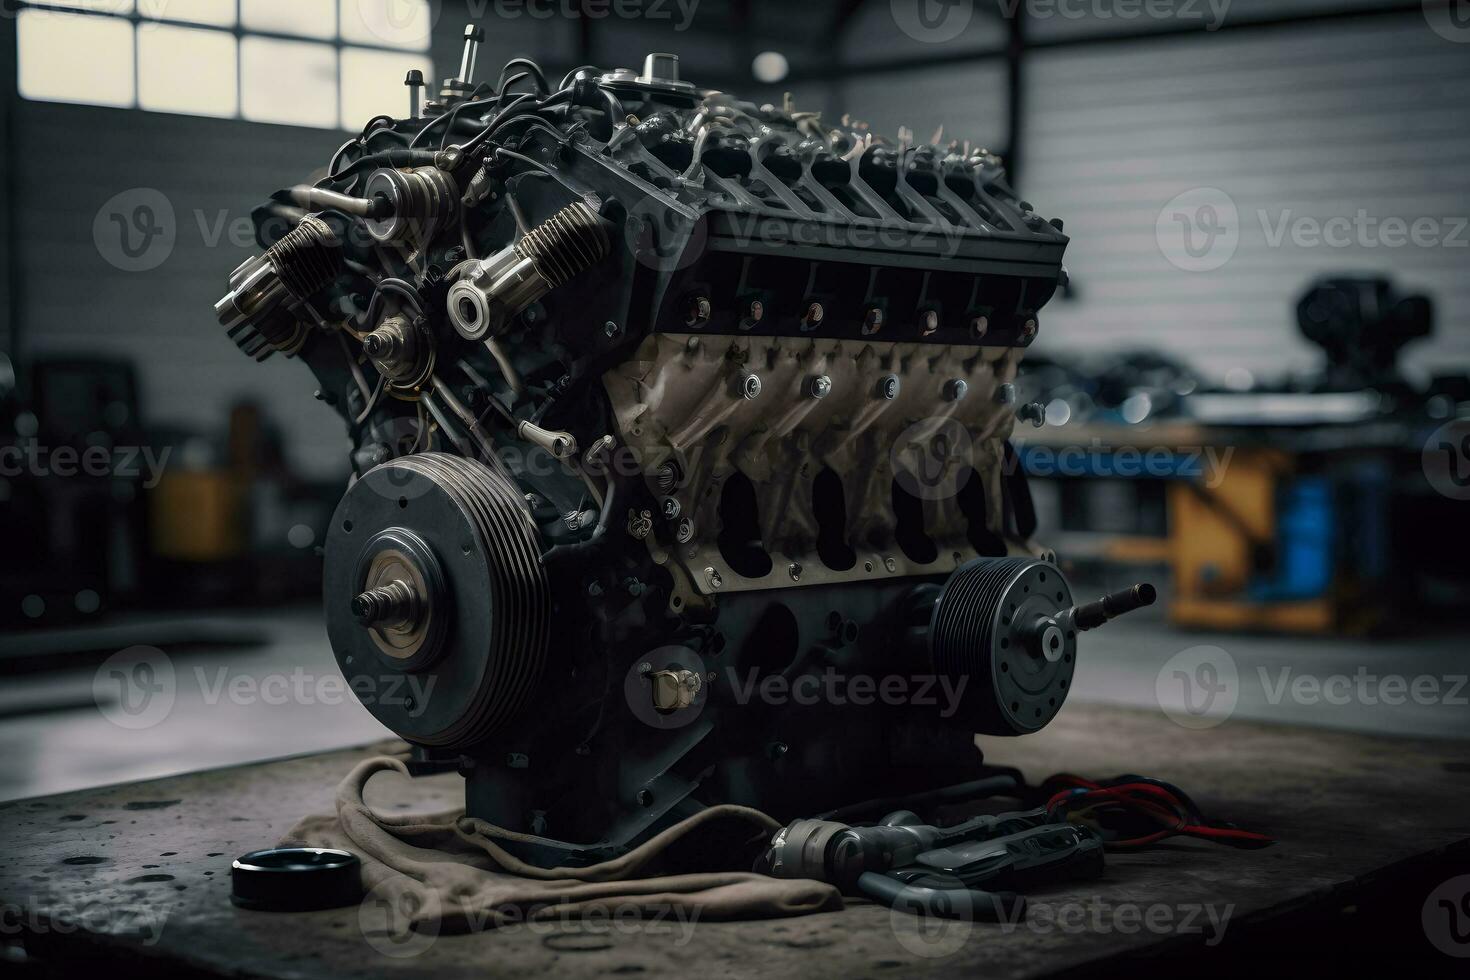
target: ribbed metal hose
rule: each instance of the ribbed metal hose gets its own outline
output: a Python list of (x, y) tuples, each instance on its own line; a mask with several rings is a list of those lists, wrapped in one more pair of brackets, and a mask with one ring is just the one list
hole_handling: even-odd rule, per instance
[(337, 237), (325, 221), (313, 215), (308, 215), (302, 218), (298, 226), (270, 247), (264, 254), (284, 286), (296, 299), (305, 299), (335, 279), (342, 271), (342, 255)]
[(556, 288), (607, 255), (609, 248), (608, 236), (600, 219), (585, 203), (577, 202), (566, 207), (524, 235), (514, 246), (517, 255), (532, 262), (551, 288)]

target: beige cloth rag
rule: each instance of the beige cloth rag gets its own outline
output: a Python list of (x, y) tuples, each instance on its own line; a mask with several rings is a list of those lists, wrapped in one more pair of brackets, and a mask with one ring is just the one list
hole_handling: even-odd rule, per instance
[(342, 848), (360, 856), (364, 886), (377, 898), (405, 911), (415, 932), (454, 933), (540, 919), (617, 915), (678, 916), (681, 921), (750, 919), (799, 915), (843, 908), (840, 892), (819, 881), (778, 879), (737, 868), (709, 869), (749, 850), (728, 845), (771, 835), (781, 826), (765, 813), (743, 806), (719, 805), (698, 812), (615, 859), (586, 867), (545, 869), (523, 862), (497, 843), (526, 838), (457, 811), (431, 815), (388, 815), (373, 812), (363, 799), (365, 785), (374, 774), (388, 769), (407, 774), (407, 767), (398, 759), (378, 756), (358, 764), (338, 787), (335, 814), (306, 817), (288, 835), (282, 844)]

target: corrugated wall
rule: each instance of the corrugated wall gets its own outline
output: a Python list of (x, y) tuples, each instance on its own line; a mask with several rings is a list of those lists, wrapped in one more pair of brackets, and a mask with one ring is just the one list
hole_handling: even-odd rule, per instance
[[(1038, 52), (1028, 65), (1025, 193), (1047, 216), (1062, 216), (1072, 240), (1067, 261), (1078, 298), (1050, 306), (1043, 335), (1055, 350), (1152, 344), (1177, 353), (1214, 376), (1239, 365), (1259, 375), (1315, 365), (1316, 350), (1296, 335), (1293, 305), (1309, 280), (1325, 273), (1389, 273), (1401, 286), (1433, 295), (1438, 307), (1438, 336), (1408, 349), (1406, 364), (1435, 371), (1470, 364), (1470, 182), (1470, 104), (1464, 93), (1470, 74), (1470, 44), (1454, 44), (1431, 32), (1418, 13), (1392, 18)], [(1229, 260), (1209, 271), (1186, 271), (1170, 263), (1164, 250), (1178, 257), (1184, 227), (1161, 212), (1175, 196), (1199, 187), (1222, 190), (1238, 211), (1238, 245)], [(1387, 219), (1421, 223), (1423, 245), (1399, 241), (1388, 228), (1369, 225)], [(1200, 194), (1182, 209), (1187, 218), (1219, 195)], [(1185, 265), (1212, 266), (1225, 255), (1217, 250)], [(1206, 249), (1197, 225), (1195, 247)]]
[[(1403, 287), (1430, 293), (1438, 305), (1438, 336), (1411, 348), (1405, 363), (1418, 370), (1465, 370), (1470, 358), (1470, 232), (1461, 225), (1470, 210), (1470, 102), (1463, 97), (1470, 74), (1470, 43), (1455, 43), (1434, 33), (1416, 4), (1399, 14), (1278, 27), (1061, 47), (1031, 52), (1025, 67), (1025, 168), (1019, 187), (1044, 215), (1062, 217), (1072, 238), (1067, 261), (1076, 297), (1055, 300), (1044, 314), (1042, 349), (1084, 351), (1152, 345), (1177, 353), (1214, 377), (1238, 366), (1264, 376), (1316, 365), (1316, 349), (1296, 337), (1294, 302), (1314, 275), (1388, 273)], [(943, 121), (947, 133), (1003, 147), (1006, 123), (1003, 60), (989, 60), (853, 78), (844, 84), (842, 107), (891, 133), (902, 122), (925, 138)], [(1208, 271), (1185, 271), (1166, 259), (1165, 249), (1191, 267), (1214, 265), (1230, 245), (1227, 236), (1198, 261), (1182, 252), (1182, 227), (1165, 208), (1177, 195), (1196, 188), (1218, 188), (1236, 208), (1238, 243), (1228, 261)], [(1032, 23), (1028, 36), (1043, 41), (1127, 30), (1166, 29), (1170, 24), (1093, 17), (1077, 21), (1057, 16)], [(1365, 5), (1304, 0), (1282, 3), (1235, 0), (1225, 16), (1240, 19)], [(1385, 218), (1420, 227), (1422, 246), (1381, 233)], [(928, 46), (931, 53), (979, 49), (978, 22), (950, 46)], [(1219, 195), (1203, 193), (1184, 199), (1181, 214), (1198, 219), (1200, 205), (1221, 202)], [(1346, 233), (1346, 244), (1311, 243), (1314, 231)], [(1198, 224), (1191, 244), (1203, 251), (1207, 243)]]

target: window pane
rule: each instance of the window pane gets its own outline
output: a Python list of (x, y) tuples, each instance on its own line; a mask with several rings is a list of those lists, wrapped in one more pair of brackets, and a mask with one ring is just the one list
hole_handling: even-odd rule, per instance
[(251, 37), (241, 39), (242, 115), (251, 120), (323, 127), (336, 127), (338, 119), (336, 50), (332, 45)]
[(340, 0), (340, 33), (343, 40), (377, 46), (397, 47), (415, 50), (428, 50), (432, 26), (429, 0)]
[(237, 103), (236, 43), (233, 35), (226, 32), (156, 25), (140, 27), (138, 35), (138, 56), (139, 104), (143, 109), (219, 116), (234, 116)]
[(156, 20), (177, 21), (222, 26), (234, 26), (236, 19), (236, 0), (139, 0), (139, 11), (142, 17)]
[(133, 51), (133, 26), (128, 20), (79, 14), (65, 14), (47, 10), (20, 9), (17, 26), (18, 64), (18, 86), (20, 94), (28, 99), (129, 107), (134, 102)]
[(260, 31), (317, 38), (333, 38), (336, 34), (336, 0), (240, 0), (241, 20), (244, 27)]
[(408, 114), (409, 100), (408, 90), (403, 83), (406, 73), (413, 68), (422, 71), (426, 79), (433, 78), (431, 62), (423, 55), (345, 47), (341, 54), (342, 127), (356, 131), (371, 118), (382, 113), (401, 118)]
[(134, 0), (36, 0), (48, 6), (62, 7), (99, 13), (109, 13), (121, 15), (131, 14), (135, 8)]

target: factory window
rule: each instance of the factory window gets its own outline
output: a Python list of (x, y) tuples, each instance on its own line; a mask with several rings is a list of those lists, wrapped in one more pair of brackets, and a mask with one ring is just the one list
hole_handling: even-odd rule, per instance
[(428, 0), (43, 0), (22, 0), (17, 20), (18, 90), (25, 99), (121, 107), (326, 128), (356, 129), (377, 113), (400, 113), (407, 105), (402, 79), (411, 68), (433, 77), (428, 52), (432, 22)]

